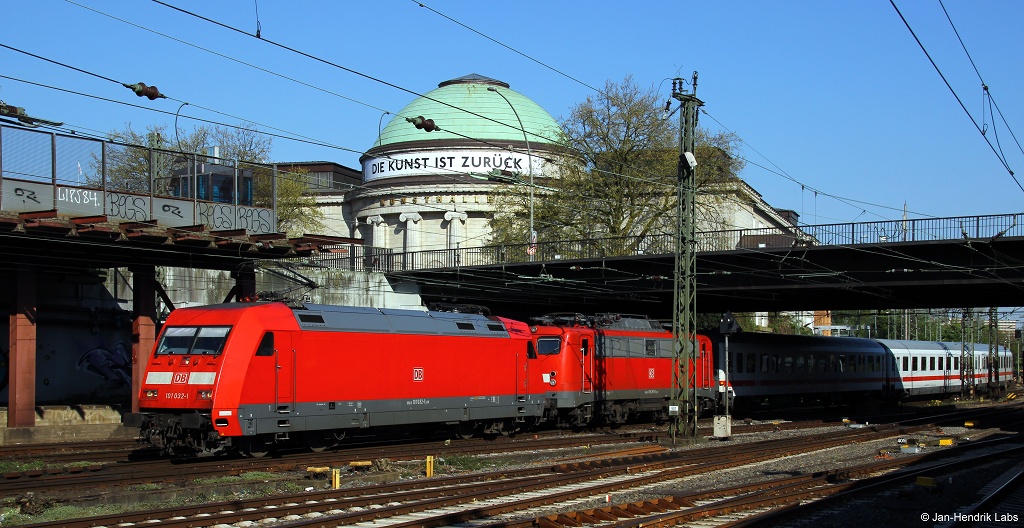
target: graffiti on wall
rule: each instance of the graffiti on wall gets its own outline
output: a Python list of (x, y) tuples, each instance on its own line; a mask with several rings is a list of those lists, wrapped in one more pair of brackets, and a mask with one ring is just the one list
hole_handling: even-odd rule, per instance
[[(130, 335), (119, 329), (105, 329), (96, 334), (93, 328), (70, 325), (61, 327), (59, 332), (40, 331), (36, 355), (36, 403), (40, 405), (53, 404), (115, 404), (130, 401), (131, 385)], [(0, 355), (0, 405), (7, 405), (9, 398), (10, 350), (1, 350)]]

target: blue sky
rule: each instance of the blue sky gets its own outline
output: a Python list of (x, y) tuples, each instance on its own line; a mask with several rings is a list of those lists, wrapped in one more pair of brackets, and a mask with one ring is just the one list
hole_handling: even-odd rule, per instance
[[(796, 210), (806, 224), (900, 219), (905, 202), (911, 218), (1020, 213), (1024, 194), (986, 141), (999, 142), (1007, 162), (1024, 184), (1024, 155), (1010, 132), (1024, 140), (1024, 84), (1019, 27), (1024, 18), (1024, 1), (896, 0), (897, 6), (979, 126), (987, 126), (984, 138), (944, 83), (888, 1), (746, 1), (665, 2), (424, 0), (425, 8), (412, 1), (165, 0), (170, 4), (253, 34), (259, 24), (262, 36), (360, 74), (298, 55), (151, 1), (0, 1), (5, 21), (0, 43), (118, 81), (152, 84), (174, 99), (191, 103), (181, 110), (178, 125), (191, 130), (194, 117), (232, 124), (249, 121), (341, 148), (275, 139), (272, 158), (277, 161), (327, 160), (358, 168), (358, 154), (374, 144), (383, 111), (395, 112), (442, 81), (473, 73), (504, 80), (559, 119), (608, 80), (619, 82), (629, 75), (640, 85), (657, 87), (668, 99), (672, 77), (699, 73), (698, 95), (705, 103), (701, 127), (735, 131), (746, 143), (740, 154), (751, 162), (741, 175), (775, 207)], [(0, 75), (169, 112), (162, 114), (0, 77), (0, 100), (84, 133), (104, 133), (130, 123), (138, 131), (153, 123), (173, 127), (180, 101), (142, 99), (114, 83), (0, 47)], [(982, 84), (943, 11), (944, 5), (1003, 117), (984, 114)], [(220, 57), (212, 51), (300, 81), (305, 85)]]

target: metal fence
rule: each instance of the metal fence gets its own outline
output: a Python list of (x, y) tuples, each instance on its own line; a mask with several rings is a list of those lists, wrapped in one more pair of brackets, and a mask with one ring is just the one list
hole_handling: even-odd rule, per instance
[(114, 222), (155, 221), (170, 227), (205, 225), (214, 230), (243, 229), (250, 233), (272, 233), (277, 231), (276, 202), (277, 167), (272, 165), (253, 164), (211, 156), (5, 126), (0, 126), (0, 211), (17, 213), (55, 210), (58, 215), (68, 217), (103, 216)]
[[(937, 240), (986, 239), (1001, 237), (1024, 236), (1024, 226), (1017, 219), (1024, 219), (1024, 213), (1014, 214), (886, 221), (802, 226), (790, 229), (772, 228), (711, 231), (697, 233), (695, 243), (698, 252), (771, 249), (798, 247), (856, 245)], [(528, 252), (529, 244), (509, 244), (467, 248), (410, 252), (398, 252), (391, 249), (364, 247), (359, 255), (322, 255), (317, 259), (321, 265), (345, 269), (388, 272), (518, 263), (648, 255), (661, 256), (675, 254), (675, 237), (671, 234), (645, 236), (539, 242), (532, 260)]]

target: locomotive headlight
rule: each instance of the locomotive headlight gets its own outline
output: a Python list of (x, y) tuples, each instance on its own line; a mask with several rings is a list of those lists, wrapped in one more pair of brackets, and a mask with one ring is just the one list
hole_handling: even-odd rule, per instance
[(555, 371), (551, 371), (549, 375), (549, 383), (552, 387), (556, 385), (556, 380), (555, 375), (556, 377), (556, 373)]
[(158, 398), (158, 390), (150, 389), (144, 391), (144, 398), (149, 399), (154, 399)]
[(211, 400), (212, 398), (212, 390), (199, 390), (197, 393), (197, 399), (200, 400)]

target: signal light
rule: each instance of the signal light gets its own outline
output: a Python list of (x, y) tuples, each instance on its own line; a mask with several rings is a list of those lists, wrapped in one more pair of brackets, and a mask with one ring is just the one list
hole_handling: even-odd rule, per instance
[(418, 116), (414, 118), (406, 118), (407, 121), (413, 124), (417, 129), (421, 129), (427, 132), (431, 132), (440, 128), (437, 127), (432, 119), (426, 119), (422, 116)]

